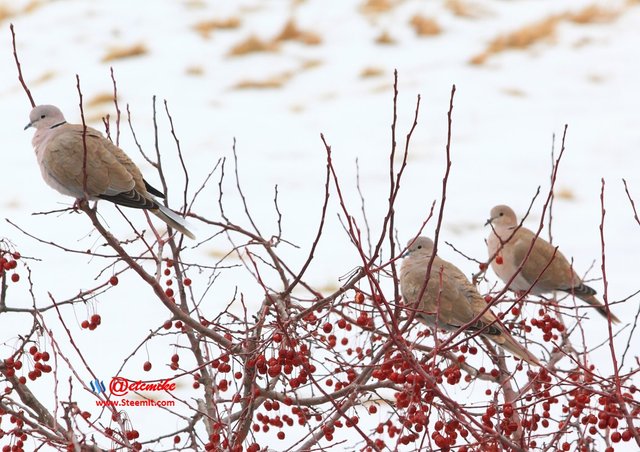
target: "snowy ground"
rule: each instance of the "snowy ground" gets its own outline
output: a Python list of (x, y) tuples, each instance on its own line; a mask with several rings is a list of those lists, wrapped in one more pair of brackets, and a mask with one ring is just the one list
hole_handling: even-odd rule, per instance
[[(393, 72), (397, 68), (400, 82), (399, 137), (409, 130), (418, 93), (422, 96), (419, 124), (411, 146), (410, 163), (397, 208), (397, 232), (402, 241), (414, 235), (433, 201), (440, 197), (448, 103), (452, 84), (456, 84), (451, 175), (442, 237), (469, 255), (484, 260), (486, 229), (482, 227), (492, 205), (506, 203), (522, 215), (539, 185), (548, 191), (553, 134), (557, 153), (564, 124), (568, 124), (567, 147), (558, 175), (553, 226), (554, 240), (582, 274), (595, 262), (589, 278), (600, 278), (600, 180), (605, 179), (607, 212), (605, 230), (610, 301), (623, 299), (639, 289), (640, 226), (634, 221), (622, 183), (623, 177), (640, 203), (640, 131), (637, 112), (640, 96), (637, 86), (640, 8), (631, 2), (598, 2), (620, 14), (610, 21), (582, 24), (562, 19), (551, 36), (525, 49), (497, 53), (478, 66), (468, 63), (496, 37), (560, 13), (580, 11), (594, 2), (537, 0), (469, 2), (472, 17), (456, 16), (445, 2), (398, 1), (385, 13), (363, 12), (363, 1), (242, 1), (232, 2), (174, 1), (138, 2), (120, 1), (58, 1), (37, 3), (10, 1), (0, 2), (13, 15), (1, 22), (5, 37), (0, 39), (0, 99), (2, 171), (0, 214), (42, 239), (71, 247), (86, 248), (93, 244), (88, 222), (82, 215), (32, 216), (33, 212), (62, 208), (71, 202), (42, 183), (30, 143), (32, 132), (22, 132), (31, 106), (17, 81), (8, 22), (14, 23), (23, 71), (37, 103), (58, 104), (71, 122), (80, 122), (75, 75), (79, 74), (89, 123), (101, 129), (100, 116), (114, 113), (112, 102), (88, 103), (112, 92), (109, 66), (117, 79), (120, 105), (130, 104), (135, 130), (145, 150), (153, 150), (151, 98), (167, 99), (195, 186), (222, 156), (229, 157), (236, 138), (244, 189), (266, 237), (275, 231), (272, 187), (278, 184), (285, 237), (303, 248), (284, 252), (294, 262), (301, 262), (315, 232), (322, 200), (325, 151), (319, 136), (322, 132), (331, 145), (352, 210), (357, 211), (355, 158), (359, 160), (362, 187), (375, 231), (386, 206)], [(134, 277), (126, 276), (119, 287), (99, 299), (99, 310), (105, 324), (121, 323), (123, 332), (116, 337), (100, 331), (79, 333), (97, 371), (106, 376), (167, 315), (137, 292)], [(39, 303), (47, 304), (47, 291), (60, 300), (73, 296), (78, 288), (94, 286), (95, 270), (101, 263), (67, 255), (27, 237), (2, 220), (0, 236), (9, 238), (24, 254), (42, 259), (29, 263), (37, 281), (35, 296)], [(309, 279), (320, 287), (337, 287), (337, 279), (359, 263), (335, 216), (335, 209)], [(291, 17), (302, 30), (317, 34), (319, 45), (284, 42), (274, 51), (229, 57), (230, 48), (253, 34), (267, 41), (276, 36)], [(435, 19), (443, 30), (435, 36), (417, 36), (408, 21), (417, 13)], [(207, 38), (194, 27), (205, 20), (239, 18), (238, 28), (212, 31)], [(9, 351), (19, 316), (0, 316), (0, 340)], [(103, 61), (113, 48), (127, 48), (140, 44), (145, 52), (135, 57)], [(124, 126), (120, 143), (148, 174), (153, 174), (136, 152), (129, 129)], [(218, 215), (214, 186), (196, 208), (210, 217)], [(111, 206), (102, 206), (100, 211), (116, 232), (128, 230)], [(160, 115), (160, 147), (169, 154), (175, 149), (164, 117)], [(445, 246), (440, 253), (470, 274), (477, 268)], [(229, 244), (221, 241), (200, 247), (202, 259), (227, 251)], [(631, 320), (637, 311), (637, 296), (615, 310), (619, 317)], [(14, 290), (11, 305), (31, 305), (25, 283)], [(238, 83), (270, 80), (281, 87), (237, 90)], [(594, 344), (607, 337), (598, 317), (592, 316)], [(239, 280), (219, 282), (218, 294), (230, 294)], [(542, 203), (538, 200), (527, 226), (537, 227)], [(232, 220), (242, 218), (231, 196), (227, 203)], [(396, 43), (386, 46), (374, 42), (385, 31)], [(604, 374), (610, 372), (609, 358), (603, 353), (598, 366)], [(141, 378), (140, 360), (133, 364), (128, 374)], [(177, 168), (168, 174), (180, 186), (182, 174)], [(168, 361), (167, 352), (154, 350), (156, 361)], [(146, 420), (134, 409), (130, 415), (141, 426)], [(601, 280), (592, 285), (602, 294)], [(76, 310), (80, 322), (87, 314)], [(375, 75), (363, 78), (365, 69)]]

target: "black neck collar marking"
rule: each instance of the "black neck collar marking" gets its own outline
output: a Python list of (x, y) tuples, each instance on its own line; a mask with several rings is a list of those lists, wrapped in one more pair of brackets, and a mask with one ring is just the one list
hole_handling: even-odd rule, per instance
[(66, 121), (62, 121), (62, 122), (56, 124), (50, 127), (50, 129), (53, 129), (65, 124), (66, 124)]

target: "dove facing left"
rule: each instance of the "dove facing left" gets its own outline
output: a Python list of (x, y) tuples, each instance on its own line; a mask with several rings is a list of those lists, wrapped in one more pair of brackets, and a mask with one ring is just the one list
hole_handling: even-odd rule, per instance
[(433, 253), (434, 243), (429, 237), (418, 237), (408, 243), (407, 255), (403, 261), (400, 272), (400, 284), (403, 297), (408, 305), (417, 307), (416, 318), (427, 325), (454, 331), (464, 327), (466, 331), (471, 333), (479, 331), (480, 335), (489, 339), (515, 355), (531, 364), (541, 366), (540, 361), (526, 348), (516, 341), (510, 333), (487, 306), (485, 300), (478, 292), (475, 286), (469, 281), (461, 270), (451, 263), (434, 255), (428, 281), (427, 276), (428, 266)]
[(492, 270), (506, 283), (510, 281), (509, 289), (516, 291), (528, 291), (535, 296), (558, 291), (562, 291), (576, 296), (595, 308), (604, 318), (609, 319), (614, 323), (619, 323), (620, 319), (610, 311), (611, 310), (595, 297), (596, 291), (584, 283), (565, 256), (555, 247), (529, 229), (519, 225), (515, 212), (507, 205), (497, 205), (490, 211), (490, 218), (486, 224), (491, 224), (492, 230), (487, 240), (489, 256), (494, 258), (491, 263)]
[[(90, 200), (106, 200), (123, 206), (147, 210), (159, 218), (169, 226), (195, 240), (194, 234), (188, 229), (185, 221), (180, 215), (161, 204), (153, 195), (164, 199), (164, 194), (145, 181), (139, 169), (123, 151), (95, 129), (81, 125), (67, 123), (61, 111), (53, 105), (39, 105), (32, 110), (29, 116), (30, 121), (25, 128), (34, 127), (36, 130), (32, 142), (43, 178), (48, 185), (65, 195), (80, 199), (86, 197)], [(85, 167), (85, 142), (86, 144), (86, 170)]]

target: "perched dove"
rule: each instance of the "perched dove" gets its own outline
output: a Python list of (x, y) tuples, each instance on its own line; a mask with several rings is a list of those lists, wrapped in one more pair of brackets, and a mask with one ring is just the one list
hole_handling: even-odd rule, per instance
[(157, 201), (153, 195), (164, 198), (164, 194), (151, 186), (144, 180), (139, 169), (125, 153), (95, 129), (88, 127), (83, 140), (83, 125), (68, 124), (60, 110), (53, 105), (39, 105), (30, 112), (30, 123), (24, 128), (34, 127), (36, 130), (32, 142), (43, 177), (46, 183), (61, 193), (79, 199), (84, 198), (84, 173), (83, 169), (84, 157), (84, 144), (86, 140), (86, 194), (90, 200), (103, 199), (124, 206), (148, 210), (174, 229), (193, 239), (194, 235), (187, 227), (183, 218)]
[(400, 274), (400, 284), (403, 297), (409, 305), (415, 304), (422, 290), (423, 295), (417, 311), (417, 318), (429, 326), (436, 326), (450, 331), (454, 331), (472, 321), (465, 329), (471, 332), (481, 330), (480, 334), (498, 344), (516, 356), (534, 365), (541, 365), (537, 358), (515, 340), (493, 313), (488, 309), (477, 320), (473, 321), (488, 305), (476, 288), (456, 266), (436, 256), (433, 261), (429, 278), (425, 288), (428, 265), (432, 255), (434, 243), (430, 238), (419, 237), (409, 242), (407, 254), (402, 264)]
[[(616, 324), (620, 320), (612, 313), (595, 297), (596, 291), (583, 283), (563, 254), (552, 245), (540, 237), (536, 238), (534, 232), (522, 226), (516, 230), (518, 223), (515, 213), (509, 206), (499, 205), (492, 209), (487, 224), (491, 224), (492, 231), (487, 240), (488, 251), (490, 257), (496, 255), (491, 264), (492, 269), (505, 283), (509, 281), (522, 265), (521, 271), (513, 278), (509, 288), (514, 291), (528, 291), (535, 296), (555, 291), (562, 291), (573, 294), (597, 309), (605, 318), (610, 318)], [(527, 259), (523, 262), (535, 238), (535, 243)]]

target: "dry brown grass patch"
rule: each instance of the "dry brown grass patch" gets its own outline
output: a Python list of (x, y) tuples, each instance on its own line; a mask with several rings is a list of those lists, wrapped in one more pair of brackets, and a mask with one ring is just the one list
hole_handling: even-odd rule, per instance
[(286, 82), (290, 80), (293, 74), (290, 72), (286, 72), (284, 73), (278, 74), (263, 80), (253, 80), (249, 79), (240, 81), (233, 86), (233, 89), (237, 90), (258, 89), (262, 90), (267, 89), (278, 89), (283, 87)]
[(384, 69), (377, 67), (365, 67), (360, 73), (360, 78), (371, 78), (383, 76), (385, 72)]
[(203, 38), (209, 38), (212, 32), (216, 30), (225, 30), (236, 29), (240, 27), (241, 23), (240, 19), (235, 17), (231, 17), (226, 19), (214, 19), (210, 20), (202, 21), (194, 25), (193, 29), (200, 34)]
[(505, 88), (501, 91), (505, 94), (514, 97), (526, 97), (526, 93), (522, 90), (518, 88)]
[(392, 45), (396, 43), (395, 39), (385, 30), (375, 39), (376, 44), (387, 45)]
[(265, 41), (254, 35), (250, 35), (249, 37), (232, 47), (227, 54), (230, 56), (242, 56), (250, 53), (271, 52), (276, 51), (278, 47), (275, 42)]
[(574, 191), (570, 188), (566, 187), (562, 187), (555, 191), (554, 196), (557, 198), (565, 200), (575, 200), (576, 197)]
[(200, 66), (190, 66), (186, 68), (185, 73), (190, 76), (202, 76), (204, 73), (204, 69)]
[(107, 62), (122, 59), (135, 57), (147, 54), (148, 50), (144, 44), (140, 43), (125, 47), (114, 47), (109, 50), (106, 55), (102, 57), (102, 62)]
[(31, 82), (31, 85), (39, 85), (44, 83), (52, 79), (53, 79), (56, 74), (54, 71), (46, 71), (38, 77)]
[(297, 41), (309, 45), (317, 45), (321, 43), (322, 39), (317, 33), (301, 30), (297, 25), (293, 19), (289, 19), (282, 30), (274, 39), (275, 42), (290, 41)]
[(87, 107), (94, 107), (105, 104), (113, 102), (113, 93), (104, 92), (96, 95), (86, 102)]
[(43, 6), (45, 2), (41, 0), (32, 0), (23, 8), (22, 12), (25, 13), (30, 13), (36, 10), (42, 6)]
[(613, 21), (618, 17), (620, 13), (611, 9), (601, 7), (594, 4), (595, 5), (590, 5), (576, 12), (567, 12), (564, 16), (567, 20), (576, 24), (608, 23)]
[(0, 5), (0, 22), (2, 22), (7, 19), (13, 16), (13, 12), (10, 10), (4, 5)]
[(313, 69), (322, 65), (324, 61), (317, 59), (308, 59), (310, 60), (305, 60), (301, 63), (300, 70), (308, 70)]
[(390, 10), (394, 7), (394, 3), (390, 0), (367, 0), (360, 6), (360, 10), (364, 13), (369, 14), (377, 14), (386, 12)]
[(415, 14), (410, 20), (410, 24), (413, 28), (415, 32), (418, 36), (432, 36), (440, 34), (442, 30), (439, 24), (433, 19), (423, 16), (419, 14)]
[(562, 21), (567, 21), (576, 24), (608, 23), (616, 19), (621, 13), (609, 8), (604, 8), (594, 4), (575, 12), (568, 12), (558, 15), (553, 15), (512, 32), (505, 35), (499, 36), (492, 41), (490, 43), (485, 51), (471, 58), (470, 63), (476, 65), (484, 64), (489, 57), (498, 53), (508, 50), (522, 50), (542, 41), (550, 40), (554, 37), (558, 24)]
[(526, 49), (539, 42), (552, 39), (555, 34), (561, 16), (551, 16), (507, 34), (499, 36), (492, 41), (490, 43), (485, 51), (473, 57), (469, 62), (476, 65), (482, 64), (491, 56), (507, 50), (522, 49)]
[(467, 2), (463, 0), (447, 0), (445, 3), (445, 7), (453, 14), (456, 16), (469, 19), (477, 18), (483, 15), (485, 11), (480, 7), (478, 5)]

